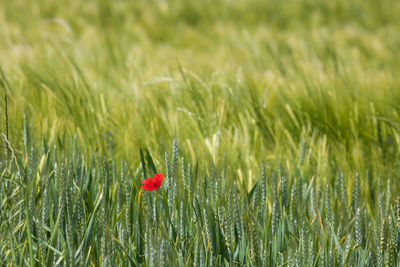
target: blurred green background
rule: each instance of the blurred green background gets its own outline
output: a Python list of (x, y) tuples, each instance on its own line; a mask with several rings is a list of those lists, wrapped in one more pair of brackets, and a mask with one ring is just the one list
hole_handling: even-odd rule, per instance
[[(171, 0), (145, 1), (45, 1), (0, 0), (0, 65), (3, 72), (0, 81), (9, 98), (8, 106), (11, 142), (21, 153), (24, 115), (33, 137), (38, 140), (45, 139), (62, 147), (76, 134), (79, 142), (87, 152), (112, 148), (117, 157), (128, 159), (133, 167), (139, 165), (138, 147), (148, 148), (158, 165), (174, 137), (178, 137), (180, 150), (192, 161), (200, 160), (218, 166), (229, 166), (233, 175), (250, 185), (254, 179), (251, 169), (263, 160), (270, 164), (295, 164), (304, 140), (306, 166), (316, 166), (316, 179), (326, 179), (341, 171), (352, 177), (355, 172), (364, 174), (367, 170), (377, 175), (390, 176), (398, 190), (400, 129), (400, 1), (347, 0), (331, 1), (291, 0), (287, 1), (236, 0), (204, 1)], [(2, 110), (1, 131), (5, 131), (5, 118)]]

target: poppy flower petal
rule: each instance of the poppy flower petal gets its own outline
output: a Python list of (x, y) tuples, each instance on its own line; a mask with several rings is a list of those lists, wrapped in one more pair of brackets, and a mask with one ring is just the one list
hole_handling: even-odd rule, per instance
[(151, 191), (156, 189), (160, 187), (162, 183), (163, 178), (163, 174), (156, 174), (152, 177), (154, 178), (149, 178), (142, 181), (143, 186), (141, 186), (142, 190), (144, 190)]
[(153, 178), (154, 179), (161, 185), (163, 180), (163, 174), (159, 173), (158, 173), (154, 175)]
[(148, 178), (150, 179), (146, 179), (142, 181), (143, 186), (140, 187), (144, 190), (153, 190), (157, 188), (157, 185), (152, 178)]

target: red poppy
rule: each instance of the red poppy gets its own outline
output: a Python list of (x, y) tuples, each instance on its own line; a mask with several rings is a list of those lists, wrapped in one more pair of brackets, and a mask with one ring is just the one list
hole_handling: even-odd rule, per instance
[(142, 181), (143, 186), (141, 186), (141, 189), (144, 190), (151, 191), (156, 189), (160, 187), (162, 183), (163, 179), (163, 174), (158, 173), (154, 175), (153, 178), (149, 178)]

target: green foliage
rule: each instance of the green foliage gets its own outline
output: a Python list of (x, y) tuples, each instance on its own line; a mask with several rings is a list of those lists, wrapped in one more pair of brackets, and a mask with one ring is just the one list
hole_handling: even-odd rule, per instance
[[(87, 159), (80, 153), (76, 144), (70, 149), (44, 151), (52, 144), (40, 145), (31, 149), (25, 165), (19, 166), (24, 156), (20, 154), (21, 161), (2, 161), (0, 214), (3, 222), (0, 227), (1, 243), (0, 258), (2, 262), (17, 265), (42, 265), (49, 266), (55, 264), (90, 266), (131, 265), (157, 266), (163, 262), (176, 265), (228, 266), (232, 265), (279, 266), (283, 264), (304, 266), (367, 265), (397, 266), (400, 253), (400, 235), (398, 224), (399, 204), (389, 197), (389, 190), (373, 190), (388, 199), (388, 207), (381, 211), (378, 202), (371, 202), (369, 194), (360, 183), (353, 192), (356, 209), (350, 220), (353, 210), (344, 206), (340, 197), (347, 187), (341, 174), (338, 187), (316, 187), (313, 180), (302, 179), (300, 187), (294, 179), (297, 172), (295, 160), (285, 166), (279, 165), (277, 169), (261, 164), (258, 170), (259, 178), (254, 189), (248, 192), (242, 188), (230, 178), (220, 176), (228, 170), (212, 167), (211, 172), (205, 165), (192, 172), (175, 172), (170, 178), (170, 188), (174, 188), (175, 196), (171, 198), (165, 186), (153, 191), (143, 191), (139, 200), (141, 172), (133, 173), (121, 161), (119, 174), (108, 167), (115, 164), (112, 159), (101, 155)], [(301, 198), (297, 195), (284, 205), (283, 198), (284, 190), (277, 190), (276, 172), (287, 174), (287, 190), (293, 192), (299, 187), (302, 191)], [(154, 167), (152, 157), (149, 153), (140, 164), (145, 168), (143, 172), (150, 173)], [(183, 168), (174, 160), (167, 165), (157, 166), (160, 170)], [(174, 159), (178, 157), (175, 140), (173, 149), (166, 154)], [(313, 172), (314, 167), (305, 165), (303, 171)], [(362, 175), (356, 175), (356, 185), (362, 179)], [(111, 172), (115, 183), (108, 183)], [(193, 185), (191, 192), (184, 183)], [(222, 177), (228, 181), (223, 182), (216, 177)], [(363, 218), (364, 212), (372, 215)], [(63, 157), (54, 157), (62, 152)], [(24, 171), (19, 176), (18, 168)], [(265, 185), (266, 179), (272, 182)], [(212, 190), (218, 185), (218, 191)]]
[[(7, 118), (4, 111), (6, 101), (0, 101), (0, 130), (5, 151), (0, 154), (0, 266), (245, 266), (399, 266), (400, 228), (400, 52), (400, 2), (392, 0), (373, 1), (347, 0), (328, 1), (216, 0), (191, 1), (187, 0), (109, 1), (0, 0), (0, 82), (1, 100), (7, 94)], [(158, 172), (165, 174), (163, 185), (154, 192), (143, 192), (139, 200), (140, 181)]]
[[(111, 146), (117, 160), (127, 157), (136, 167), (141, 160), (137, 155), (138, 147), (147, 148), (157, 165), (163, 160), (161, 156), (171, 139), (179, 137), (179, 148), (193, 164), (212, 158), (215, 164), (224, 162), (235, 167), (234, 175), (246, 175), (265, 158), (283, 162), (286, 156), (296, 153), (300, 170), (304, 164), (320, 165), (315, 175), (323, 176), (327, 164), (335, 164), (343, 171), (361, 171), (369, 167), (374, 174), (389, 175), (392, 179), (392, 187), (399, 187), (398, 176), (400, 101), (398, 35), (400, 4), (396, 1), (315, 1), (209, 0), (198, 3), (182, 0), (142, 1), (50, 1), (0, 0), (2, 11), (0, 15), (0, 52), (1, 64), (0, 87), (8, 93), (9, 123), (11, 143), (30, 151), (32, 137), (60, 145), (68, 134), (76, 137), (86, 155), (98, 149), (105, 151)], [(256, 175), (246, 179), (246, 186), (252, 187)], [(332, 154), (333, 163), (327, 161), (327, 154)], [(20, 131), (21, 122), (25, 119), (24, 132)]]

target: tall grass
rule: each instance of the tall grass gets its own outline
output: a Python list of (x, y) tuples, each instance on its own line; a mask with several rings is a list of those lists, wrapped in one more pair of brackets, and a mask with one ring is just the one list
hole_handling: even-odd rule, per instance
[[(10, 157), (2, 157), (1, 166), (1, 242), (0, 258), (2, 263), (9, 265), (124, 266), (129, 265), (158, 266), (165, 262), (170, 265), (223, 266), (242, 265), (265, 266), (333, 266), (337, 265), (362, 266), (398, 266), (400, 247), (400, 198), (392, 193), (389, 180), (365, 191), (361, 180), (369, 173), (356, 174), (352, 192), (342, 173), (331, 173), (332, 182), (324, 186), (306, 173), (315, 172), (315, 166), (303, 165), (301, 170), (297, 161), (290, 161), (285, 164), (271, 165), (262, 163), (254, 171), (256, 177), (251, 191), (243, 190), (243, 183), (238, 183), (232, 169), (201, 164), (184, 164), (184, 156), (178, 162), (178, 142), (174, 141), (173, 149), (166, 153), (166, 164), (155, 165), (151, 155), (144, 151), (141, 163), (136, 170), (128, 168), (124, 161), (115, 162), (111, 154), (94, 153), (90, 158), (84, 157), (74, 139), (70, 139), (63, 150), (46, 142), (27, 150), (26, 156), (12, 153)], [(151, 177), (157, 170), (167, 174), (165, 184), (155, 191), (143, 191), (140, 198), (139, 187), (144, 172)]]
[[(399, 241), (400, 95), (399, 65), (400, 23), (400, 4), (396, 1), (295, 1), (227, 0), (209, 1), (164, 0), (160, 1), (4, 1), (0, 0), (0, 77), (1, 99), (6, 93), (8, 114), (1, 113), (0, 125), (5, 151), (1, 153), (0, 206), (0, 262), (4, 265), (141, 265), (300, 265), (376, 265), (398, 266)], [(156, 172), (165, 173), (163, 187), (153, 192), (143, 192), (139, 202), (140, 181)], [(5, 110), (5, 101), (0, 101), (0, 110)]]
[(164, 153), (170, 139), (178, 136), (182, 143), (182, 150), (195, 162), (196, 155), (201, 158), (212, 156), (217, 160), (226, 154), (225, 159), (244, 173), (255, 167), (251, 162), (259, 162), (265, 156), (279, 160), (280, 155), (297, 153), (299, 145), (304, 139), (314, 153), (310, 153), (310, 160), (320, 160), (328, 153), (336, 154), (342, 169), (365, 169), (366, 162), (376, 162), (375, 168), (391, 170), (399, 157), (399, 81), (397, 77), (400, 61), (398, 51), (400, 21), (397, 15), (400, 7), (396, 1), (335, 1), (335, 3), (299, 1), (276, 3), (272, 1), (209, 1), (199, 4), (188, 1), (149, 1), (145, 3), (120, 1), (100, 1), (96, 2), (69, 1), (62, 4), (49, 1), (2, 1), (0, 52), (3, 84), (8, 81), (10, 132), (14, 143), (22, 140), (20, 126), (26, 113), (30, 119), (32, 131), (39, 138), (45, 136), (50, 143), (66, 133), (75, 134), (88, 151), (96, 148), (111, 136), (116, 154), (137, 161), (137, 147), (146, 147), (160, 156)]

